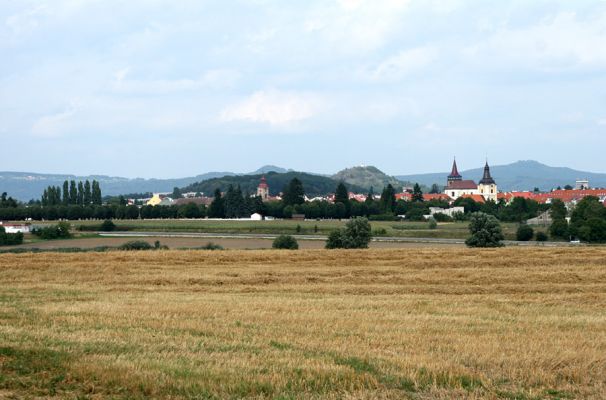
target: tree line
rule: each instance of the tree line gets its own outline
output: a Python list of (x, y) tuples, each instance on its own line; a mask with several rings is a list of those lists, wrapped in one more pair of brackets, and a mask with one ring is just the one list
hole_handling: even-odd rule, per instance
[(102, 195), (99, 183), (95, 179), (92, 183), (88, 180), (82, 182), (73, 180), (69, 181), (65, 180), (62, 186), (48, 186), (43, 192), (40, 202), (42, 206), (71, 206), (76, 205), (80, 206), (93, 205), (102, 205)]

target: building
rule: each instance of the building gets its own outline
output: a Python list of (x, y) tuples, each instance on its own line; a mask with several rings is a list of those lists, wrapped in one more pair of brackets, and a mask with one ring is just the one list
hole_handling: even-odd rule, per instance
[(269, 187), (266, 181), (266, 180), (265, 176), (263, 176), (258, 186), (257, 191), (257, 196), (261, 197), (262, 201), (267, 201), (269, 198)]
[(2, 227), (5, 229), (5, 233), (10, 234), (21, 233), (25, 234), (26, 233), (30, 233), (31, 229), (31, 225), (27, 224), (5, 224), (1, 222), (0, 223), (0, 227)]
[(495, 202), (497, 201), (498, 189), (495, 181), (491, 175), (488, 163), (485, 164), (483, 176), (478, 185), (472, 180), (463, 180), (463, 178), (458, 171), (458, 167), (454, 159), (452, 169), (450, 174), (447, 178), (447, 184), (444, 193), (445, 194), (454, 200), (464, 196), (477, 199), (479, 195), (486, 201), (491, 200)]
[(575, 190), (586, 190), (590, 189), (589, 185), (589, 181), (586, 179), (582, 180), (577, 180), (575, 184)]

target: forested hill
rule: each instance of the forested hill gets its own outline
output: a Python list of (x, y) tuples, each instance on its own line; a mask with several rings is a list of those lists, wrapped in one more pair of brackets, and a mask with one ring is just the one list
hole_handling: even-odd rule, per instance
[[(291, 180), (296, 177), (302, 182), (305, 192), (309, 196), (316, 196), (334, 192), (339, 182), (328, 177), (301, 172), (290, 171), (285, 173), (268, 172), (265, 176), (272, 196), (278, 195)], [(262, 175), (256, 175), (232, 176), (226, 176), (219, 178), (215, 178), (195, 183), (187, 186), (182, 189), (183, 192), (201, 192), (210, 197), (218, 187), (224, 193), (230, 185), (236, 186), (240, 185), (241, 189), (244, 193), (255, 194)], [(365, 193), (365, 189), (355, 185), (347, 185), (349, 190), (354, 192)]]

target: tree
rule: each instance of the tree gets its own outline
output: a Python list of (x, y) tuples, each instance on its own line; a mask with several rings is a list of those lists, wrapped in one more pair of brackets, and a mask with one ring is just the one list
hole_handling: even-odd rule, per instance
[(371, 186), (366, 198), (365, 201), (367, 204), (370, 203), (374, 202), (374, 188)]
[(564, 190), (571, 190), (574, 188), (570, 185), (568, 184), (564, 186)]
[(173, 192), (171, 196), (174, 199), (179, 199), (183, 197), (181, 190), (177, 187), (174, 187)]
[(437, 194), (441, 193), (440, 187), (436, 184), (434, 184), (436, 183), (432, 184), (431, 189), (429, 193), (432, 194)]
[(334, 201), (340, 211), (338, 217), (343, 218), (348, 217), (350, 213), (351, 207), (348, 190), (344, 183), (340, 182), (337, 186), (335, 192), (335, 199)]
[(591, 196), (587, 196), (577, 203), (571, 215), (570, 225), (569, 229), (572, 236), (576, 236), (581, 240), (588, 242), (602, 242), (606, 241), (606, 207), (601, 203), (597, 197)]
[(480, 212), (476, 212), (471, 215), (470, 219), (469, 230), (471, 235), (465, 242), (468, 247), (498, 247), (503, 246), (501, 242), (504, 238), (499, 222), (494, 216)]
[(299, 179), (295, 177), (289, 182), (288, 186), (284, 188), (283, 193), (282, 199), (285, 206), (303, 204), (305, 201), (304, 197), (305, 195), (304, 189), (302, 183)]
[(62, 201), (63, 205), (69, 205), (70, 198), (69, 197), (69, 183), (66, 179), (63, 184), (63, 186), (62, 193), (63, 197)]
[(92, 194), (91, 185), (89, 180), (86, 180), (84, 184), (83, 204), (86, 205), (90, 205), (92, 202)]
[(396, 192), (394, 187), (389, 183), (383, 190), (380, 198), (379, 203), (380, 208), (383, 213), (394, 213), (396, 206), (396, 198), (395, 196)]
[(287, 235), (280, 235), (274, 240), (272, 244), (272, 248), (277, 249), (281, 249), (296, 250), (300, 247), (299, 246), (296, 240), (293, 236)]
[(69, 203), (70, 205), (74, 205), (78, 204), (78, 192), (76, 182), (75, 180), (71, 180), (70, 182), (69, 195)]
[(77, 191), (77, 205), (83, 205), (84, 201), (84, 187), (82, 181), (80, 181), (78, 182)]
[(551, 204), (550, 211), (550, 215), (553, 221), (557, 220), (564, 219), (565, 219), (567, 215), (567, 210), (565, 205), (563, 201), (559, 199), (554, 199)]
[(217, 188), (214, 194), (214, 198), (209, 207), (208, 212), (208, 218), (225, 218), (224, 200), (222, 196), (221, 192), (219, 188)]
[(565, 219), (554, 219), (549, 229), (550, 235), (555, 238), (564, 239), (568, 240), (570, 235), (568, 223)]
[(424, 202), (423, 193), (419, 184), (417, 183), (415, 183), (413, 190), (412, 199), (411, 197), (412, 202)]
[(532, 239), (534, 235), (534, 231), (532, 227), (526, 224), (521, 224), (518, 228), (516, 234), (516, 240), (521, 241), (528, 241)]
[(95, 180), (93, 180), (92, 185), (92, 198), (91, 200), (93, 205), (102, 205), (102, 195), (99, 183)]
[(328, 249), (341, 248), (352, 249), (363, 248), (367, 248), (372, 236), (371, 227), (368, 219), (361, 217), (356, 217), (347, 222), (346, 226), (341, 231), (334, 231), (330, 233), (325, 247)]

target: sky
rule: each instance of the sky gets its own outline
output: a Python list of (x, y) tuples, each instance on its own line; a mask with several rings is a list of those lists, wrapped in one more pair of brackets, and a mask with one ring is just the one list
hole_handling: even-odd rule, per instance
[(0, 136), (2, 143), (0, 170), (167, 178), (191, 176), (210, 171), (249, 172), (267, 163), (303, 171), (330, 173), (355, 165), (374, 165), (391, 175), (448, 171), (455, 155), (460, 169), (481, 167), (486, 159), (495, 165), (530, 159), (553, 165), (606, 173), (603, 154), (606, 146), (606, 1), (388, 0), (316, 0), (294, 1), (252, 0), (126, 0), (0, 0)]

